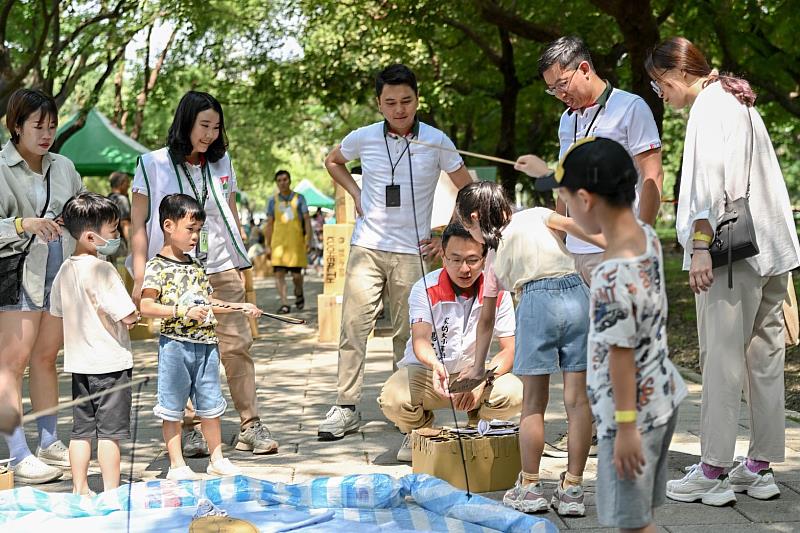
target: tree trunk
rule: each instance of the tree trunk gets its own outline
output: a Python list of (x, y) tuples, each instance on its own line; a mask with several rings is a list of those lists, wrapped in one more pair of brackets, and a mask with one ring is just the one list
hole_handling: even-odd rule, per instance
[(147, 53), (145, 59), (145, 67), (146, 78), (141, 93), (137, 96), (136, 111), (134, 118), (134, 125), (130, 137), (137, 140), (141, 132), (144, 116), (144, 112), (150, 92), (154, 89), (160, 72), (168, 52), (175, 38), (177, 31), (177, 25), (172, 31), (169, 38), (156, 63), (152, 70), (149, 69), (149, 42), (153, 27), (152, 24), (148, 35), (148, 40)]
[(123, 89), (125, 65), (125, 61), (121, 61), (114, 79), (114, 96), (113, 121), (114, 125), (121, 129), (122, 129), (122, 122), (124, 109), (123, 108), (123, 94), (122, 96)]
[[(521, 89), (521, 85), (517, 77), (514, 61), (514, 50), (508, 31), (504, 29), (499, 29), (502, 48), (502, 60), (501, 72), (503, 76), (503, 89), (500, 97), (501, 111), (501, 118), (498, 143), (496, 149), (496, 156), (515, 161), (517, 157), (516, 148), (516, 119), (518, 96)], [(517, 181), (517, 171), (509, 165), (499, 164), (499, 175), (500, 181), (510, 198), (515, 198), (515, 188)]]
[(644, 67), (644, 63), (648, 53), (660, 40), (657, 20), (652, 8), (650, 0), (642, 0), (634, 5), (626, 0), (591, 0), (593, 4), (615, 19), (623, 35), (624, 43), (629, 55), (632, 78), (632, 92), (642, 97), (652, 110), (660, 135), (663, 130), (663, 117), (664, 111), (663, 102), (650, 87), (650, 79)]

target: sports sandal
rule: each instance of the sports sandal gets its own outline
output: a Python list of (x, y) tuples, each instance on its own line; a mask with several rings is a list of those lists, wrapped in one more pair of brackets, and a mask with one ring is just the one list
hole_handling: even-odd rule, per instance
[(303, 310), (304, 308), (304, 297), (305, 296), (301, 295), (300, 296), (296, 296), (295, 305), (298, 310)]
[(280, 305), (282, 306), (278, 309), (278, 313), (281, 314), (288, 314), (290, 311), (290, 307), (287, 305)]

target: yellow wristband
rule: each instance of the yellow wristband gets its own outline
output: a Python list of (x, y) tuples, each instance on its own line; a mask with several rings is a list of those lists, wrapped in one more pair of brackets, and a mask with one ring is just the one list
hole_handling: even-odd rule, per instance
[(615, 413), (615, 421), (618, 423), (627, 423), (636, 422), (637, 418), (637, 411), (633, 410), (621, 411), (617, 410)]
[(14, 222), (15, 224), (15, 228), (18, 235), (21, 235), (25, 232), (22, 226), (22, 218), (16, 218)]
[(711, 236), (699, 231), (698, 231), (693, 234), (692, 238), (693, 240), (705, 242), (710, 244), (713, 240)]

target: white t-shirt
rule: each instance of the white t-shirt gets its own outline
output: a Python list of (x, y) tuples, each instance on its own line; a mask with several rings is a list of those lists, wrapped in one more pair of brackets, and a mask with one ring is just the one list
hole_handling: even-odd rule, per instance
[[(456, 373), (473, 365), (475, 355), (477, 324), (483, 304), (483, 274), (475, 282), (469, 295), (456, 295), (445, 269), (439, 269), (427, 274), (424, 283), (421, 278), (412, 288), (409, 298), (410, 321), (412, 325), (418, 322), (424, 322), (434, 325), (438, 342), (431, 341), (438, 358), (442, 356), (438, 344), (444, 348), (444, 364), (449, 373)], [(494, 330), (494, 335), (499, 338), (515, 336), (515, 315), (511, 294), (502, 291), (498, 299)], [(409, 338), (404, 355), (398, 366), (421, 365), (414, 352), (412, 338)], [(429, 290), (426, 295), (425, 282)], [(431, 315), (431, 307), (433, 311), (433, 319)]]
[(651, 227), (641, 224), (646, 234), (647, 248), (643, 255), (628, 259), (617, 258), (604, 261), (593, 270), (591, 289), (591, 303), (587, 382), (587, 391), (597, 428), (597, 438), (615, 437), (617, 426), (614, 418), (615, 406), (609, 368), (610, 347), (633, 348), (636, 366), (637, 400), (637, 427), (643, 433), (668, 422), (673, 412), (687, 394), (685, 383), (668, 357), (667, 330), (667, 298), (660, 241)]
[(555, 212), (541, 206), (514, 213), (510, 222), (502, 231), (497, 250), (489, 250), (484, 271), (485, 281), (484, 296), (495, 297), (502, 290), (519, 290), (524, 284), (534, 280), (561, 277), (575, 273), (574, 261), (561, 240), (547, 225), (547, 220)]
[[(559, 126), (560, 160), (574, 142), (587, 136), (592, 136), (608, 138), (619, 142), (632, 157), (652, 149), (662, 148), (657, 126), (650, 108), (640, 96), (613, 87), (604, 105), (600, 110), (603, 99), (602, 95), (595, 104), (584, 109), (583, 112), (567, 110), (562, 114)], [(575, 254), (601, 253), (602, 249), (568, 235), (566, 241), (567, 250)], [(636, 198), (633, 209), (638, 213), (638, 204), (643, 177), (640, 171), (636, 187)]]
[[(208, 254), (205, 266), (207, 274), (217, 273), (236, 268), (250, 267), (245, 248), (238, 231), (237, 222), (231, 213), (227, 218), (220, 210), (220, 206), (230, 213), (228, 202), (230, 197), (238, 191), (237, 177), (227, 152), (221, 159), (208, 165), (212, 183), (209, 184), (204, 208), (206, 215), (205, 227), (208, 231)], [(185, 164), (195, 188), (193, 189), (180, 165), (176, 168), (165, 147), (142, 156), (142, 161), (137, 166), (132, 185), (132, 192), (150, 197), (150, 217), (147, 224), (148, 238), (148, 260), (157, 254), (163, 246), (163, 234), (159, 224), (158, 207), (161, 201), (166, 194), (181, 193), (186, 194), (197, 199), (196, 191), (199, 196), (203, 196), (201, 165)], [(193, 249), (189, 254), (194, 255)]]
[[(361, 204), (364, 217), (357, 217), (351, 244), (379, 251), (413, 254), (419, 253), (417, 234), (421, 240), (429, 237), (434, 194), (441, 171), (451, 173), (463, 166), (463, 161), (457, 153), (411, 143), (407, 150), (407, 140), (393, 134), (384, 134), (384, 121), (357, 129), (343, 139), (340, 149), (346, 160), (360, 159), (362, 170)], [(455, 148), (453, 142), (441, 131), (420, 121), (418, 135), (414, 137), (423, 142), (451, 149)], [(396, 165), (394, 172), (394, 184), (400, 186), (400, 207), (386, 207), (386, 186), (392, 184), (392, 165)], [(413, 170), (413, 184), (416, 207), (416, 221), (411, 196), (411, 175), (409, 171), (409, 151)]]
[(54, 280), (51, 292), (51, 315), (63, 317), (64, 337), (64, 372), (83, 374), (103, 374), (132, 368), (133, 364), (130, 339), (127, 327), (120, 321), (137, 310), (114, 266), (91, 255), (81, 255), (66, 258)]

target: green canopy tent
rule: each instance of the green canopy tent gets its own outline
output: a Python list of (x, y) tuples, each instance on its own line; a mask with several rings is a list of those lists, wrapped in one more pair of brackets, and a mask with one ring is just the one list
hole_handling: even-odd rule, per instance
[(329, 209), (333, 209), (335, 206), (335, 200), (322, 192), (307, 179), (303, 179), (297, 186), (293, 188), (294, 191), (303, 195), (304, 196), (309, 207), (321, 207)]
[[(74, 164), (79, 174), (83, 176), (104, 176), (116, 171), (121, 171), (130, 174), (134, 174), (137, 158), (150, 150), (126, 135), (112, 124), (104, 115), (95, 109), (91, 109), (88, 113), (84, 127), (70, 137), (61, 148), (60, 153), (71, 160)], [(77, 118), (77, 113), (59, 128), (57, 136), (61, 135)]]

